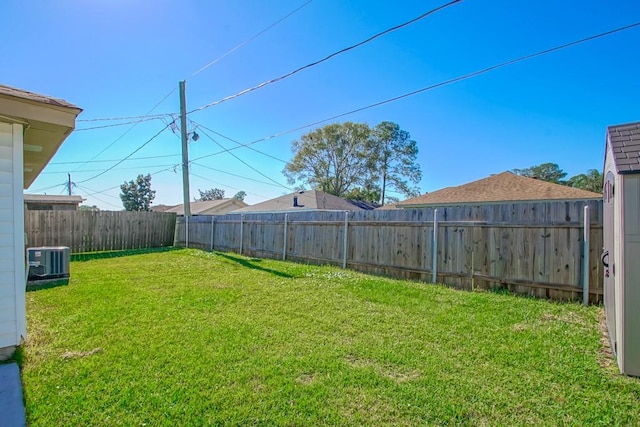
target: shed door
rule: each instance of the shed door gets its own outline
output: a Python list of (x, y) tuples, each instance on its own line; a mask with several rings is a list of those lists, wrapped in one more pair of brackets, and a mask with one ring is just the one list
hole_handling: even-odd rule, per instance
[(614, 208), (615, 186), (614, 188), (615, 176), (610, 170), (606, 175), (603, 188), (604, 210), (603, 214), (604, 218), (604, 228), (603, 232), (604, 236), (604, 244), (602, 258), (604, 277), (604, 299), (607, 324), (612, 348), (614, 352), (616, 351), (617, 333), (615, 326), (616, 315), (615, 310), (616, 306), (615, 301), (615, 281), (614, 276), (615, 272), (614, 261), (614, 250), (615, 246), (614, 239), (614, 223), (615, 219)]

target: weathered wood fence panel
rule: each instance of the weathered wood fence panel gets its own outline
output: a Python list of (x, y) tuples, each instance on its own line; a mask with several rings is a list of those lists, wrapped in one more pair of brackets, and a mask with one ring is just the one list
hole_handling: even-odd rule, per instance
[(176, 215), (172, 213), (151, 212), (101, 211), (25, 211), (25, 232), (27, 236), (27, 246), (31, 247), (44, 246), (69, 246), (74, 253), (146, 248), (169, 246), (173, 244), (174, 239)]
[[(585, 204), (590, 207), (590, 240), (588, 261), (591, 302), (601, 301), (603, 281), (600, 260), (602, 244), (602, 201), (577, 202), (539, 202), (438, 208), (438, 216), (436, 267), (437, 281), (465, 289), (503, 287), (518, 293), (557, 299), (577, 299), (581, 297), (583, 277), (583, 217)], [(431, 281), (433, 252), (434, 208), (419, 209), (342, 212), (292, 212), (287, 214), (277, 213), (190, 217), (188, 246), (207, 250), (234, 251), (249, 256), (286, 259), (316, 263), (342, 265), (345, 260), (345, 236), (346, 232), (346, 265), (357, 270), (396, 277)], [(176, 226), (176, 245), (185, 245), (184, 218), (179, 217)]]

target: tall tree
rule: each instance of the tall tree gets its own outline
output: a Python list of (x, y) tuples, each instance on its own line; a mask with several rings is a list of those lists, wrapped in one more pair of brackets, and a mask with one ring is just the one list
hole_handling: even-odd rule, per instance
[(593, 192), (602, 193), (603, 183), (603, 176), (598, 170), (594, 169), (589, 169), (586, 174), (581, 174), (571, 177), (567, 182), (568, 185), (573, 187), (582, 189)]
[(341, 124), (331, 124), (308, 133), (292, 143), (293, 160), (284, 168), (283, 172), (291, 185), (298, 182), (339, 197), (343, 196), (352, 189), (363, 185), (371, 174), (371, 150), (373, 146), (371, 138), (371, 130), (367, 124), (346, 122)]
[(203, 190), (198, 189), (199, 195), (200, 193), (200, 198), (195, 200), (198, 201), (207, 201), (224, 199), (225, 191), (225, 190), (217, 188), (212, 188), (212, 189), (201, 191)]
[(149, 174), (145, 175), (139, 174), (136, 179), (128, 182), (125, 182), (120, 186), (121, 190), (120, 198), (126, 211), (149, 211), (151, 203), (155, 197), (156, 192), (151, 189), (151, 175)]
[(244, 201), (244, 197), (245, 198), (247, 193), (244, 191), (239, 191), (232, 197), (235, 199), (242, 201)]
[(384, 120), (373, 129), (374, 156), (372, 160), (374, 165), (372, 172), (379, 175), (381, 196), (379, 201), (383, 206), (388, 199), (387, 189), (394, 189), (398, 192), (408, 197), (414, 197), (420, 192), (416, 186), (422, 178), (421, 168), (417, 162), (418, 147), (416, 141), (412, 140), (409, 132), (402, 130), (398, 124)]
[(566, 177), (567, 173), (562, 170), (556, 163), (544, 163), (542, 164), (523, 169), (513, 169), (512, 172), (518, 175), (534, 178), (558, 184), (566, 184), (566, 182), (562, 179)]

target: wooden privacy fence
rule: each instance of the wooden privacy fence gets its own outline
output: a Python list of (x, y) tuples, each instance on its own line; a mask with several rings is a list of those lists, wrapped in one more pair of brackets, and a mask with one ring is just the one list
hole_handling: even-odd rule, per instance
[(25, 222), (26, 242), (28, 247), (47, 246), (69, 246), (73, 253), (131, 249), (172, 246), (174, 241), (175, 223), (176, 217), (175, 213), (151, 212), (101, 211), (25, 211)]
[[(284, 259), (307, 262), (333, 264), (382, 275), (439, 282), (465, 289), (504, 287), (514, 292), (555, 299), (576, 299), (582, 296), (583, 283), (588, 279), (590, 302), (599, 302), (602, 298), (603, 280), (600, 259), (602, 244), (602, 201), (547, 202), (437, 208), (434, 240), (434, 208), (404, 210), (301, 212), (189, 217), (188, 226), (183, 216), (178, 218), (176, 226), (176, 244), (206, 250), (235, 251), (248, 256)], [(584, 205), (589, 207), (587, 224), (588, 244), (585, 249)], [(185, 232), (188, 227), (188, 240)]]

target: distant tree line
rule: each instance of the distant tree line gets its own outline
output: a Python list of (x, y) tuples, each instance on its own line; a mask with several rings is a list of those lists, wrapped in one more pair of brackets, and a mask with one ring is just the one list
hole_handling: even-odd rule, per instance
[(564, 179), (568, 174), (564, 171), (556, 163), (545, 163), (523, 169), (513, 169), (512, 172), (518, 175), (535, 178), (549, 182), (599, 193), (602, 193), (603, 179), (603, 175), (596, 169), (589, 169), (584, 173), (573, 176), (566, 180)]

